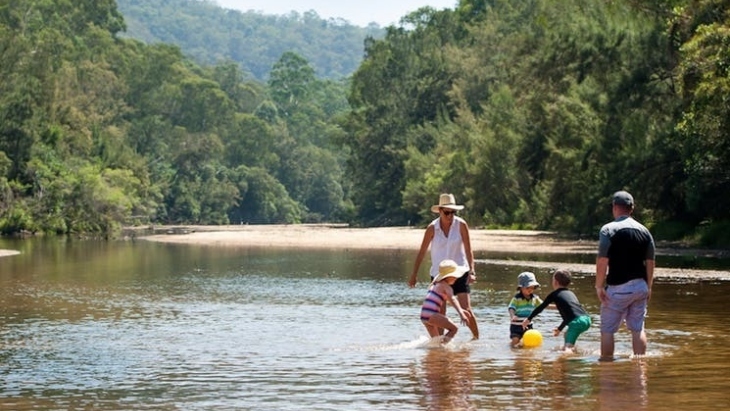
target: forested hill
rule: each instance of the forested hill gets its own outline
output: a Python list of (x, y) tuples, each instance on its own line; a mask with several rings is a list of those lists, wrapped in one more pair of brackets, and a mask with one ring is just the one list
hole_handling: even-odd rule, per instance
[(350, 94), (352, 138), (348, 139), (350, 175), (354, 182), (352, 196), (363, 220), (378, 223), (414, 221), (414, 215), (431, 218), (428, 208), (440, 192), (451, 192), (467, 206), (460, 214), (473, 223), (520, 227), (526, 225), (595, 235), (603, 222), (611, 218), (610, 193), (627, 188), (637, 199), (636, 217), (650, 226), (658, 238), (697, 236), (710, 243), (730, 245), (730, 58), (730, 6), (727, 1), (703, 0), (611, 1), (557, 0), (461, 0), (456, 10), (413, 16), (409, 30), (389, 29), (383, 41), (366, 45), (366, 58), (352, 78)]
[(174, 223), (224, 224), (231, 223), (286, 223), (347, 220), (352, 213), (347, 194), (349, 183), (341, 169), (344, 159), (332, 141), (345, 139), (336, 119), (347, 113), (346, 82), (317, 78), (309, 62), (296, 53), (285, 52), (272, 63), (267, 83), (246, 77), (235, 62), (199, 66), (173, 45), (161, 43), (146, 44), (123, 36), (125, 21), (114, 0), (17, 0), (0, 7), (0, 233), (73, 233), (114, 235), (123, 224)]
[(128, 27), (125, 35), (149, 43), (160, 42), (174, 44), (180, 47), (184, 54), (190, 56), (200, 64), (211, 65), (227, 60), (235, 61), (256, 79), (265, 80), (273, 64), (286, 52), (294, 52), (308, 60), (319, 78), (337, 79), (349, 76), (359, 65), (363, 57), (363, 43), (367, 36), (382, 38), (385, 30), (376, 25), (362, 28), (340, 19), (322, 19), (313, 11), (300, 14), (295, 12), (285, 15), (267, 15), (256, 12), (243, 12), (221, 8), (212, 0), (117, 0), (118, 7)]
[[(636, 217), (647, 224), (659, 239), (702, 239), (707, 244), (730, 245), (730, 31), (728, 3), (712, 0), (603, 1), (565, 0), (461, 0), (455, 9), (422, 9), (405, 17), (401, 26), (386, 28), (384, 37), (363, 42), (362, 61), (347, 79), (316, 76), (316, 64), (297, 53), (276, 51), (265, 66), (266, 82), (245, 76), (238, 63), (196, 64), (174, 44), (141, 42), (124, 34), (128, 23), (115, 0), (16, 0), (0, 5), (0, 232), (114, 233), (124, 223), (194, 224), (340, 222), (368, 225), (422, 224), (434, 217), (428, 210), (442, 192), (450, 192), (467, 207), (459, 214), (473, 226), (524, 227), (593, 235), (610, 216), (610, 193), (626, 188), (637, 197)], [(185, 1), (149, 3), (151, 13), (175, 17)], [(170, 29), (197, 36), (203, 29), (192, 24), (169, 25)], [(224, 21), (227, 14), (211, 6), (209, 12)], [(200, 41), (213, 53), (217, 43)], [(201, 24), (212, 27), (225, 25), (211, 20)]]

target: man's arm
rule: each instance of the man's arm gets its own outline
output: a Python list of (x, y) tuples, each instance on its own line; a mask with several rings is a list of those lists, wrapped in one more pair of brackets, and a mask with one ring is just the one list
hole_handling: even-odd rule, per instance
[(606, 298), (605, 287), (605, 282), (607, 274), (609, 258), (605, 257), (598, 256), (596, 262), (596, 273), (595, 286), (598, 298), (602, 302), (604, 302)]
[(646, 279), (649, 291), (649, 299), (651, 298), (651, 294), (653, 282), (655, 266), (655, 260), (653, 259), (647, 259), (646, 261), (645, 259), (646, 272), (647, 276)]

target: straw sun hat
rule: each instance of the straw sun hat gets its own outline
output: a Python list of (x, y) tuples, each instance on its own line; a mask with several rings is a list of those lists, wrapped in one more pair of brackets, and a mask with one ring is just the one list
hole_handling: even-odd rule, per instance
[(448, 259), (440, 262), (439, 267), (439, 274), (434, 278), (433, 283), (435, 283), (449, 277), (454, 277), (459, 278), (469, 271), (469, 267), (460, 266), (453, 260)]
[(439, 213), (440, 208), (446, 208), (454, 210), (461, 210), (465, 207), (462, 205), (457, 205), (453, 194), (441, 194), (439, 198), (439, 204), (431, 206), (431, 211), (434, 213)]

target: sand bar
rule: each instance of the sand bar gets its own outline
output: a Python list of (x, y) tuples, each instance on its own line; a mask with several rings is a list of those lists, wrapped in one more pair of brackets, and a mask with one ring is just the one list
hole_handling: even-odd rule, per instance
[[(209, 246), (236, 247), (272, 247), (350, 249), (386, 249), (418, 251), (425, 228), (403, 227), (354, 228), (341, 225), (303, 225), (245, 225), (211, 226), (155, 227), (151, 235), (144, 234), (145, 230), (140, 230), (138, 238), (152, 241)], [(584, 254), (595, 255), (597, 244), (595, 240), (565, 239), (550, 232), (540, 231), (497, 230), (471, 229), (470, 232), (474, 253), (506, 253), (503, 259), (478, 259), (478, 263), (490, 263), (552, 269), (565, 268), (577, 273), (594, 274), (593, 264), (569, 264), (544, 261), (534, 261), (516, 260), (525, 254)], [(715, 258), (730, 258), (729, 250), (710, 250), (685, 248), (672, 244), (657, 244), (658, 266), (655, 276), (680, 280), (730, 280), (730, 271), (667, 268), (661, 267), (661, 255), (680, 255)], [(515, 260), (510, 259), (510, 255), (514, 255)]]

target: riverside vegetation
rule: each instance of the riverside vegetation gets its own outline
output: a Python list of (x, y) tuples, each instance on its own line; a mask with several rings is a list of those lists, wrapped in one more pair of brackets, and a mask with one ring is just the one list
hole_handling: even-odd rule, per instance
[[(135, 14), (133, 33), (173, 26), (178, 32), (197, 33), (199, 27), (229, 27), (228, 48), (201, 55), (201, 42), (145, 43), (126, 34), (127, 21), (114, 0), (13, 0), (0, 5), (0, 231), (5, 234), (22, 232), (79, 233), (115, 236), (123, 225), (145, 223), (190, 224), (341, 222), (370, 226), (417, 224), (428, 219), (428, 205), (441, 191), (451, 192), (468, 205), (463, 216), (474, 226), (525, 227), (593, 235), (606, 218), (610, 192), (626, 187), (638, 198), (637, 217), (651, 227), (657, 239), (686, 240), (717, 246), (730, 245), (730, 177), (728, 50), (728, 3), (714, 0), (602, 1), (589, 4), (576, 0), (547, 1), (463, 0), (452, 10), (421, 9), (403, 18), (401, 24), (365, 35), (357, 67), (323, 73), (314, 54), (284, 50), (265, 75), (250, 69), (256, 57), (234, 52), (256, 48), (246, 31), (256, 30), (250, 14), (211, 10), (181, 24), (153, 8), (144, 20)], [(162, 5), (182, 12), (195, 1), (169, 0)], [(300, 17), (303, 24), (340, 25), (309, 14)], [(168, 26), (157, 25), (153, 12), (165, 17)], [(128, 9), (138, 3), (120, 0)]]

